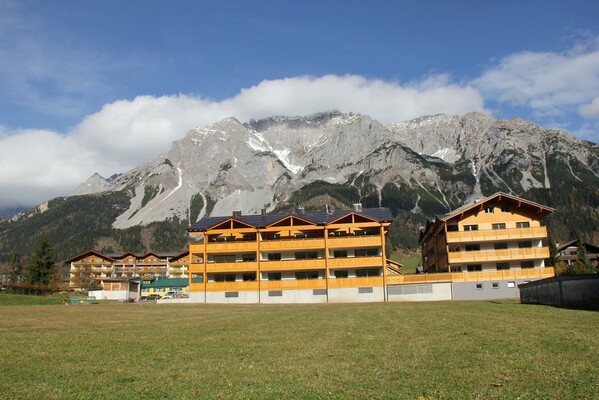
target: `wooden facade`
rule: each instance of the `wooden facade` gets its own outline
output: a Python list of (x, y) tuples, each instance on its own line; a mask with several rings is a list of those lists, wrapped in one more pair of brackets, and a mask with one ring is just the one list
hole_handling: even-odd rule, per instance
[(546, 262), (550, 255), (547, 240), (548, 233), (546, 227), (542, 225), (541, 220), (553, 212), (553, 209), (512, 195), (498, 193), (492, 196), (477, 201), (429, 221), (421, 233), (419, 242), (421, 246), (423, 271), (427, 273), (435, 272), (448, 273), (486, 273), (510, 271), (511, 276), (530, 276), (529, 271), (549, 267)]
[(206, 218), (191, 226), (189, 232), (202, 240), (190, 243), (190, 298), (196, 295), (196, 301), (227, 300), (245, 302), (267, 302), (269, 297), (284, 297), (286, 292), (297, 291), (289, 295), (299, 302), (314, 302), (332, 301), (336, 289), (353, 289), (357, 297), (359, 287), (365, 293), (375, 293), (377, 287), (382, 298), (386, 272), (385, 236), (393, 219), (389, 209), (340, 210), (334, 213), (313, 213), (242, 216), (239, 212), (230, 217), (218, 217)]

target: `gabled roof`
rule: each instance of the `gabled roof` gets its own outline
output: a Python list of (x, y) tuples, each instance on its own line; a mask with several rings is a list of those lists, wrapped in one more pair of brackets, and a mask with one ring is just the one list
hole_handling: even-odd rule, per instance
[[(271, 225), (287, 217), (292, 216), (319, 225), (327, 225), (345, 216), (353, 213), (380, 222), (391, 222), (395, 219), (388, 208), (365, 208), (360, 212), (349, 210), (340, 210), (332, 212), (322, 211), (314, 212), (255, 215), (246, 215), (236, 216), (235, 219), (243, 222), (257, 228), (263, 228)], [(234, 218), (230, 216), (213, 217), (203, 218), (190, 226), (187, 231), (194, 232), (204, 232), (212, 227), (232, 218)]]
[(524, 206), (535, 209), (544, 217), (554, 212), (555, 209), (516, 196), (501, 192), (499, 192), (488, 197), (472, 202), (441, 216), (437, 216), (438, 221), (446, 221), (477, 207), (483, 208), (487, 205), (502, 200), (506, 200), (510, 202), (516, 203), (520, 206)]
[(187, 278), (163, 278), (151, 282), (147, 284), (142, 284), (142, 288), (147, 288), (151, 287), (155, 288), (174, 287), (186, 287), (190, 284)]
[(76, 256), (70, 258), (64, 261), (64, 263), (68, 263), (73, 262), (79, 259), (84, 258), (90, 255), (94, 255), (98, 257), (106, 259), (110, 261), (115, 261), (114, 258), (113, 258), (108, 255), (103, 254), (95, 250), (89, 250)]

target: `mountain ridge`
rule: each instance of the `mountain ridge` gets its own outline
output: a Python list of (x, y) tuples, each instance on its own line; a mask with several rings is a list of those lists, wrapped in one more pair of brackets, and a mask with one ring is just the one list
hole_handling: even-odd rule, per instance
[[(119, 212), (106, 228), (118, 231), (164, 224), (189, 224), (206, 215), (229, 215), (233, 209), (246, 213), (290, 209), (301, 205), (316, 208), (331, 204), (350, 206), (352, 202), (361, 202), (368, 206), (387, 206), (404, 220), (420, 219), (447, 212), (477, 198), (500, 191), (526, 197), (551, 206), (565, 206), (555, 223), (559, 236), (585, 235), (589, 238), (599, 238), (594, 197), (599, 189), (599, 145), (580, 140), (563, 131), (546, 129), (521, 119), (506, 120), (479, 113), (425, 116), (408, 121), (383, 124), (366, 115), (355, 113), (325, 112), (308, 116), (274, 117), (243, 123), (232, 117), (190, 131), (182, 138), (172, 143), (170, 150), (126, 172), (106, 179), (95, 173), (73, 192), (77, 196), (119, 195)], [(0, 237), (10, 230), (10, 226), (46, 211), (39, 208), (0, 226)], [(573, 227), (565, 213), (588, 212), (589, 220)]]

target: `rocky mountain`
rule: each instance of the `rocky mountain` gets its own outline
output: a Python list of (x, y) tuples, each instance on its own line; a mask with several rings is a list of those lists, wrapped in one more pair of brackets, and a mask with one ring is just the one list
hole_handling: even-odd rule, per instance
[[(502, 191), (526, 197), (559, 209), (550, 221), (558, 238), (564, 240), (580, 236), (590, 240), (599, 240), (599, 226), (597, 214), (599, 182), (598, 145), (575, 138), (564, 131), (545, 129), (521, 119), (503, 120), (477, 112), (461, 116), (437, 115), (385, 125), (365, 115), (332, 112), (303, 117), (276, 117), (244, 123), (232, 118), (192, 130), (162, 155), (125, 173), (106, 179), (96, 174), (83, 183), (70, 197), (57, 199), (0, 225), (0, 253), (6, 259), (7, 243), (18, 249), (24, 247), (10, 238), (22, 230), (24, 243), (41, 231), (56, 235), (69, 254), (92, 247), (116, 250), (124, 246), (123, 240), (140, 248), (158, 250), (167, 246), (184, 246), (186, 225), (206, 215), (225, 215), (234, 210), (257, 214), (264, 207), (270, 211), (303, 206), (307, 208), (342, 207), (361, 201), (365, 206), (389, 206), (400, 222), (412, 221), (416, 225), (426, 217), (446, 212), (478, 197)], [(85, 219), (102, 220), (80, 229), (85, 231), (69, 237), (48, 214), (81, 220), (76, 203), (108, 210), (96, 215), (84, 210)], [(415, 233), (405, 238), (403, 245), (414, 245)], [(47, 226), (39, 223), (47, 218)], [(408, 228), (417, 232), (417, 225)]]

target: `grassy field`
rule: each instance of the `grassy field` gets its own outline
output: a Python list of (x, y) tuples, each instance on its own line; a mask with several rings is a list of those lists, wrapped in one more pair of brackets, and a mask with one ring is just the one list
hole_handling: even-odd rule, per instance
[(0, 306), (0, 398), (63, 399), (161, 399), (165, 398), (188, 399), (279, 399), (283, 398), (342, 399), (597, 399), (599, 392), (599, 313), (519, 304), (512, 302), (441, 302), (437, 303), (402, 303), (303, 305), (181, 305), (129, 304)]

